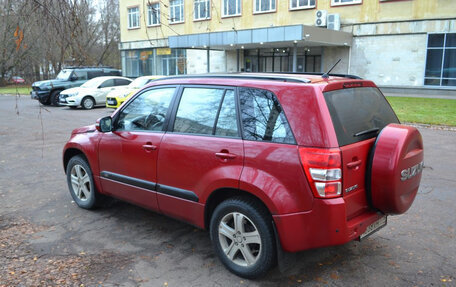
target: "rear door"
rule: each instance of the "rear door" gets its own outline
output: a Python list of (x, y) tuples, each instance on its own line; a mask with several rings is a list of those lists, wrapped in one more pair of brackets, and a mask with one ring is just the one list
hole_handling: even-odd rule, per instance
[(348, 220), (366, 211), (368, 207), (368, 202), (366, 196), (365, 177), (370, 151), (378, 134), (384, 127), (390, 123), (399, 123), (399, 121), (386, 99), (376, 87), (357, 87), (355, 88), (347, 88), (325, 92), (324, 95), (333, 123), (342, 155), (343, 195), (347, 204), (347, 218)]
[(163, 213), (188, 221), (199, 226), (203, 226), (204, 203), (211, 192), (220, 188), (237, 188), (243, 164), (243, 145), (238, 128), (235, 89), (230, 87), (184, 86), (178, 104), (173, 113), (175, 117), (174, 121), (170, 123), (169, 131), (164, 135), (160, 149), (158, 163), (158, 191), (157, 196), (160, 209)]

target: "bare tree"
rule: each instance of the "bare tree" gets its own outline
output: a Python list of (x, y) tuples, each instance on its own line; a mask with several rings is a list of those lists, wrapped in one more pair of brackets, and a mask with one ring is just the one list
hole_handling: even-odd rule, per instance
[(118, 50), (119, 36), (119, 23), (118, 0), (106, 0), (99, 7), (95, 7), (91, 0), (0, 0), (0, 85), (5, 83), (7, 76), (17, 73), (31, 80), (37, 80), (41, 78), (48, 78), (59, 72), (66, 65), (108, 65), (116, 67), (120, 67), (120, 55)]

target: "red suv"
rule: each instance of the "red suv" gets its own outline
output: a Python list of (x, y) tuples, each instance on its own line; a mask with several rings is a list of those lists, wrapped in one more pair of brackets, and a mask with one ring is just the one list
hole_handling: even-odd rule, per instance
[(417, 129), (399, 124), (399, 120), (382, 94), (373, 82), (351, 76), (278, 74), (235, 74), (186, 76), (156, 80), (133, 96), (109, 117), (101, 118), (96, 125), (75, 129), (63, 152), (63, 162), (71, 195), (79, 207), (93, 209), (108, 195), (188, 222), (198, 227), (209, 230), (215, 251), (222, 262), (233, 273), (246, 278), (255, 278), (264, 274), (276, 263), (278, 251), (294, 252), (312, 248), (341, 244), (366, 237), (386, 225), (387, 215), (404, 213), (411, 205), (419, 187), (423, 165), (423, 142)]

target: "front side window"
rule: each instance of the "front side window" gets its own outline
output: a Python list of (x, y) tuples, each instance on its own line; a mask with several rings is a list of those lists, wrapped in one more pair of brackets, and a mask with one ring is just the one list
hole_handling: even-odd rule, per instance
[(125, 131), (162, 131), (166, 115), (173, 96), (175, 91), (174, 86), (169, 88), (162, 88), (149, 90), (144, 92), (129, 103), (120, 113), (116, 126), (116, 130)]
[(345, 5), (358, 4), (362, 3), (362, 0), (331, 0), (331, 6)]
[(290, 9), (299, 9), (314, 8), (316, 5), (315, 0), (291, 0), (290, 3)]
[(243, 127), (243, 138), (247, 140), (258, 141), (264, 141), (280, 143), (293, 144), (295, 143), (291, 130), (283, 110), (274, 94), (272, 92), (265, 90), (250, 88), (240, 88), (239, 92), (242, 123)]
[(210, 17), (210, 0), (194, 0), (194, 19), (196, 20), (209, 19)]
[(160, 23), (160, 3), (155, 3), (148, 5), (148, 26), (159, 25)]
[(241, 15), (241, 0), (221, 0), (223, 1), (222, 4), (223, 5), (222, 10), (223, 10), (222, 14), (224, 17), (231, 16), (236, 16)]
[(428, 34), (428, 40), (427, 55), (424, 84), (431, 86), (456, 86), (456, 33), (449, 33), (445, 34)]
[(257, 13), (268, 12), (275, 11), (276, 9), (276, 0), (254, 0), (254, 12)]
[(184, 21), (184, 0), (170, 0), (170, 23), (179, 23)]
[(131, 7), (133, 8), (128, 8), (128, 27), (129, 29), (134, 28), (139, 28), (140, 24), (139, 23), (139, 7)]
[(87, 72), (85, 71), (74, 70), (72, 76), (73, 77), (77, 80), (79, 81), (80, 80), (87, 80)]
[(234, 95), (234, 91), (217, 88), (184, 88), (177, 112), (173, 131), (175, 132), (196, 134), (205, 135), (234, 136), (238, 136)]

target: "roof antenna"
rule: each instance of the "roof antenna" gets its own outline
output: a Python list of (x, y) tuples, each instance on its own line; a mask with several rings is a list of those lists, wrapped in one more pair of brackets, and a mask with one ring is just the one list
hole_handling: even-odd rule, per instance
[(329, 78), (329, 74), (338, 64), (341, 60), (340, 58), (330, 69), (330, 70), (322, 75), (322, 78), (327, 79)]

